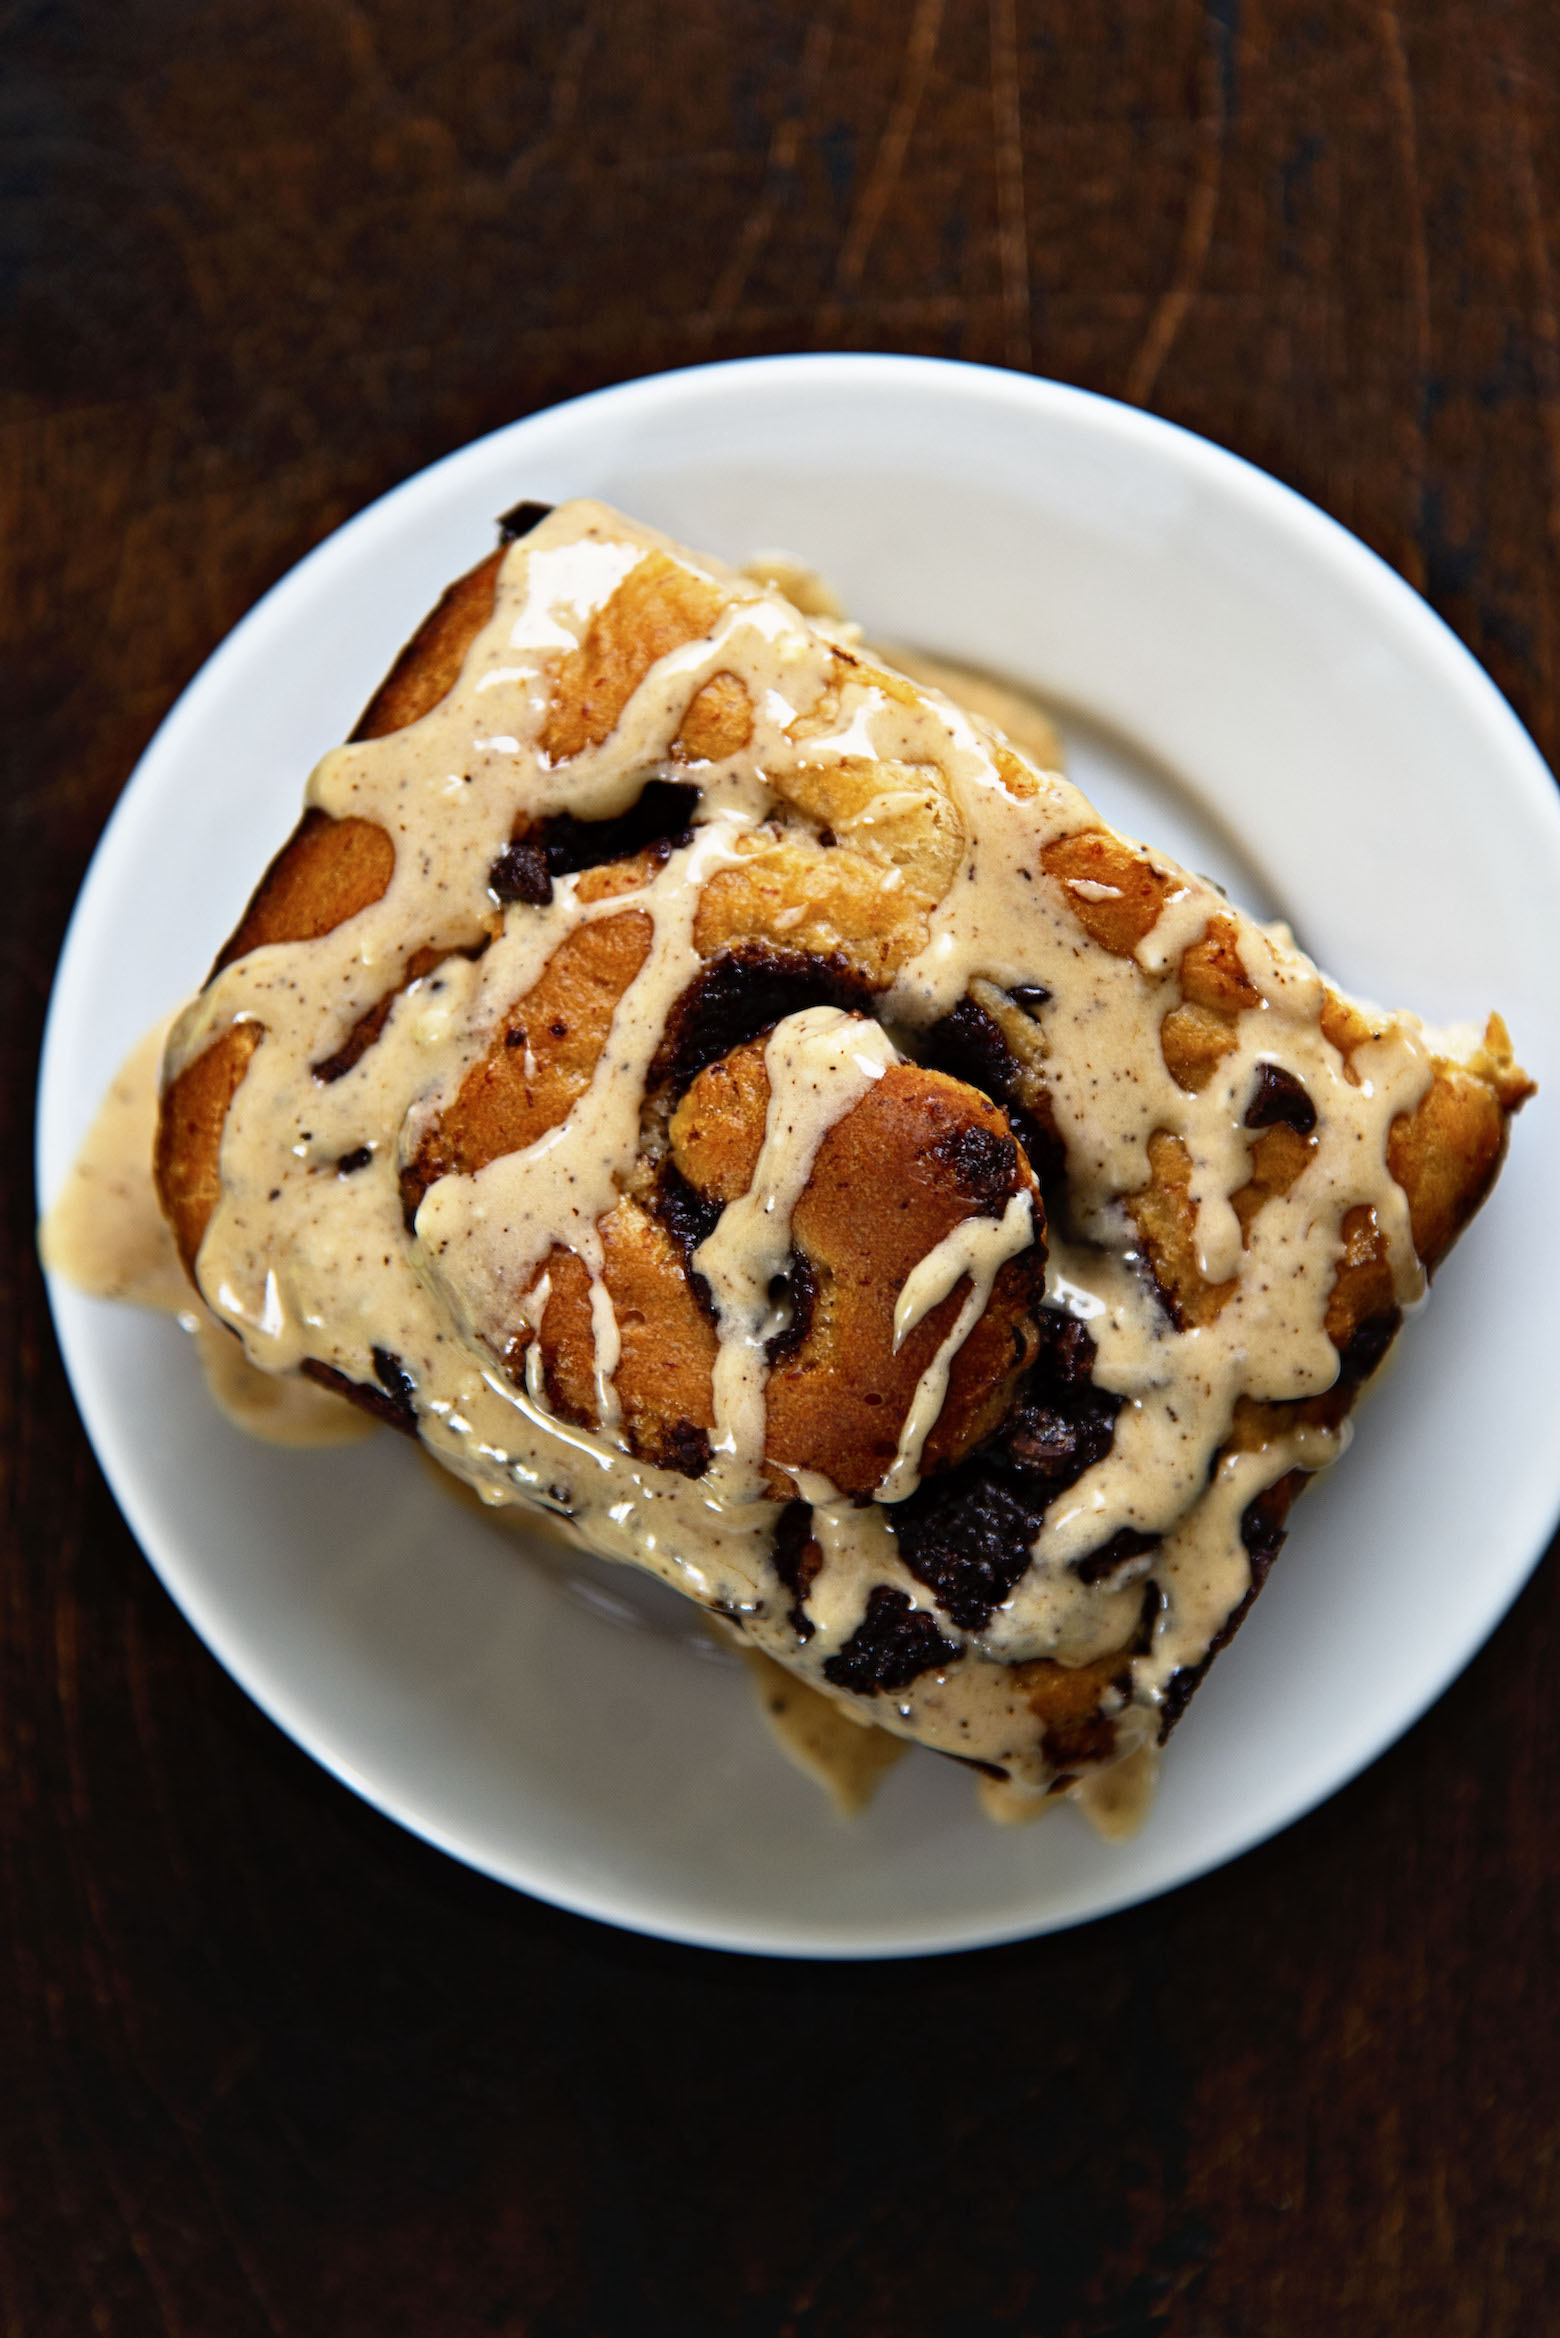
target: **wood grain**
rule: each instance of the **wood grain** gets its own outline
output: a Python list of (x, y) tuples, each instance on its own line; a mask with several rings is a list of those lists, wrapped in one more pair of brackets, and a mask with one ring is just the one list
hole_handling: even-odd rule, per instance
[(1277, 1842), (1161, 1903), (1067, 1937), (918, 1967), (792, 1968), (644, 1944), (553, 1913), (463, 1873), (353, 1802), (248, 1706), (170, 1607), (107, 1498), (65, 1390), (31, 1254), (30, 1092), (48, 980), (89, 851), (138, 752), (181, 687), (257, 594), (366, 499), (478, 432), (602, 382), (710, 357), (839, 344), (1015, 363), (1145, 404), (1235, 448), (1315, 498), (1413, 580), (1484, 661), (1552, 760), (1560, 748), (1560, 8), (1545, 0), (680, 0), (431, 8), (405, 0), (57, 0), (6, 19), (10, 188), (3, 256), (4, 852), (21, 875), (4, 928), (3, 1603), (0, 1607), (0, 2332), (407, 2338), (722, 2331), (748, 2338), (1138, 2337), (1530, 2337), (1560, 2314), (1554, 1567), (1427, 1720), (1355, 1786)]

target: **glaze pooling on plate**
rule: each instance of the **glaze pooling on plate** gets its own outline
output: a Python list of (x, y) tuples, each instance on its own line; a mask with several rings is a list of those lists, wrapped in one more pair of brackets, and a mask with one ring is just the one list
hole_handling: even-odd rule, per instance
[[(1498, 1026), (1455, 1049), (1408, 1017), (1350, 1008), (1281, 934), (1244, 919), (1207, 883), (1115, 836), (1078, 792), (938, 694), (916, 687), (768, 592), (593, 504), (573, 503), (507, 548), (451, 689), (410, 725), (333, 752), (310, 780), (308, 820), (169, 1046), (163, 1189), (206, 1300), (265, 1371), (320, 1371), (398, 1417), (489, 1501), (539, 1504), (594, 1550), (644, 1566), (740, 1623), (752, 1643), (877, 1723), (983, 1764), (1036, 1795), (1158, 1738), (1261, 1578), (1300, 1480), (1340, 1450), (1351, 1400), (1496, 1170), (1507, 1113), (1526, 1093)], [(298, 905), (307, 855), (335, 855), (329, 921)], [(219, 1177), (197, 1159), (202, 1131), (221, 1143)]]

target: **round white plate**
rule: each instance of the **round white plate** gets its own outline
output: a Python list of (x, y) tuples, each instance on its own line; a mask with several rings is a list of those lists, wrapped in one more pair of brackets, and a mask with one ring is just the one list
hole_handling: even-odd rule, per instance
[(189, 1345), (172, 1324), (53, 1290), (58, 1332), (87, 1429), (130, 1525), (192, 1623), (247, 1691), (322, 1764), (403, 1824), (475, 1866), (541, 1897), (641, 1931), (730, 1948), (803, 1955), (891, 1955), (984, 1944), (1074, 1923), (1173, 1887), (1292, 1821), (1358, 1771), (1418, 1716), (1491, 1631), (1545, 1545), (1560, 1499), (1560, 1248), (1551, 1237), (1560, 1069), (1560, 802), (1536, 751), (1488, 680), (1426, 605), (1355, 540), (1287, 490), (1216, 448), (1131, 409), (1018, 375), (916, 359), (825, 356), (719, 365), (611, 389), (498, 432), (405, 484), (333, 536), (267, 596), (209, 662), (157, 734), (103, 837), (71, 927), (49, 1018), (40, 1103), (39, 1190), (52, 1197), (109, 1076), (142, 1031), (200, 980), (267, 858), (291, 827), (310, 765), (347, 731), (391, 656), (443, 587), (491, 547), (494, 516), (520, 498), (592, 494), (726, 557), (786, 547), (823, 569), (870, 631), (1026, 679), (1072, 709), (1073, 772), (1121, 822), (1215, 875), (1261, 914), (1280, 908), (1321, 963), (1354, 991), (1448, 1021), (1500, 1006), (1543, 1092), (1523, 1115), (1498, 1193), (1458, 1249), (1340, 1469), (1305, 1500), (1267, 1591), (1171, 1743), (1158, 1806), (1133, 1844), (1107, 1849), (1071, 1809), (1012, 1832), (978, 1817), (966, 1773), (917, 1750), (890, 1775), (873, 1810), (846, 1826), (770, 1744), (740, 1668), (703, 1651), (675, 1602), (625, 1569), (562, 1575), (447, 1497), (395, 1436), (326, 1454), (278, 1454), (229, 1429), (208, 1406)]

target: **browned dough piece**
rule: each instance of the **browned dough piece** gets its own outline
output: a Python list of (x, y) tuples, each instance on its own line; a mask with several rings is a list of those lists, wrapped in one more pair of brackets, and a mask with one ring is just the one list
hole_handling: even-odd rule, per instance
[(660, 658), (710, 632), (724, 605), (721, 591), (660, 552), (649, 553), (636, 565), (603, 610), (592, 621), (578, 650), (561, 659), (542, 739), (544, 750), (554, 762), (566, 761), (607, 739), (637, 685)]
[(1103, 830), (1083, 830), (1046, 846), (1040, 855), (1043, 870), (1062, 881), (1070, 908), (1091, 938), (1115, 955), (1130, 956), (1159, 920), (1169, 889), (1168, 881), (1146, 855), (1131, 848), (1123, 840)]
[[(335, 820), (311, 808), (270, 864), (207, 980), (260, 946), (320, 938), (383, 897), (394, 870), (394, 844), (378, 825), (358, 819)], [(156, 1148), (157, 1189), (186, 1269), (194, 1281), (194, 1260), (220, 1191), (220, 1137), (228, 1108), (263, 1032), (259, 1023), (245, 1023), (224, 1035), (172, 1084), (162, 1106)], [(502, 551), (490, 556), (451, 587), (400, 654), (351, 735), (356, 740), (380, 737), (420, 718), (442, 699), (456, 680), (468, 648), (491, 614)], [(391, 993), (369, 1016), (361, 1043), (356, 1031), (321, 1076), (339, 1076), (380, 1033), (395, 994)], [(431, 970), (415, 953), (404, 980)]]
[(163, 1095), (155, 1141), (154, 1172), (159, 1199), (187, 1273), (195, 1280), (195, 1259), (220, 1193), (220, 1146), (226, 1114), (264, 1032), (256, 1021), (236, 1022), (179, 1074)]
[(232, 937), (218, 956), (208, 980), (253, 950), (268, 945), (318, 939), (384, 896), (394, 871), (394, 846), (385, 831), (374, 823), (354, 818), (338, 820), (311, 808), (265, 873)]
[(387, 676), (369, 702), (351, 736), (353, 742), (371, 740), (395, 732), (422, 718), (441, 702), (458, 678), (469, 648), (492, 614), (498, 578), (504, 555), (501, 547), (451, 586), (398, 655)]
[[(1034, 1312), (1043, 1294), (1043, 1211), (1036, 1182), (1002, 1112), (974, 1090), (935, 1071), (895, 1064), (825, 1136), (791, 1221), (797, 1258), (792, 1281), (794, 1343), (776, 1356), (768, 1383), (766, 1452), (779, 1467), (820, 1470), (851, 1496), (867, 1497), (890, 1470), (915, 1387), (960, 1311), (969, 1286), (963, 1281), (892, 1352), (894, 1309), (899, 1291), (914, 1265), (973, 1212), (999, 1216), (1015, 1192), (1029, 1192), (1037, 1223), (1037, 1243), (1001, 1268), (984, 1313), (953, 1361), (945, 1404), (923, 1453), (928, 1471), (956, 1460), (995, 1429), (1035, 1351)], [(762, 1043), (755, 1040), (701, 1072), (672, 1118), (670, 1156), (683, 1178), (710, 1201), (729, 1203), (748, 1189), (763, 1140), (769, 1093)]]
[(743, 683), (735, 676), (723, 671), (715, 675), (692, 697), (671, 750), (673, 759), (682, 763), (721, 760), (740, 751), (749, 741), (752, 730), (752, 704)]
[(521, 1150), (566, 1119), (575, 1101), (589, 1088), (619, 1001), (648, 956), (653, 928), (644, 911), (630, 910), (579, 927), (558, 947), (533, 988), (512, 1006), (490, 1048), (465, 1077), (454, 1103), (430, 1127), (402, 1178), (403, 1199), (409, 1222), (429, 1185), (449, 1173), (472, 1175), (500, 1156)]
[[(622, 1353), (612, 1382), (635, 1457), (697, 1477), (709, 1463), (716, 1339), (712, 1323), (694, 1293), (681, 1250), (668, 1232), (635, 1201), (627, 1198), (602, 1222), (603, 1277), (619, 1329)], [(538, 1332), (548, 1404), (562, 1419), (581, 1425), (598, 1424), (594, 1373), (594, 1340), (588, 1271), (578, 1255), (555, 1247), (543, 1269), (551, 1288)], [(504, 1360), (513, 1376), (523, 1380), (532, 1334), (522, 1331), (511, 1344)]]
[[(916, 1382), (964, 1300), (961, 1283), (892, 1354), (893, 1301), (907, 1271), (975, 1205), (996, 1215), (1018, 1189), (1038, 1194), (1013, 1126), (1061, 1155), (1040, 1046), (1010, 1054), (1018, 1009), (999, 1000), (969, 1012), (988, 1032), (991, 1094), (913, 1063), (894, 1067), (826, 1136), (793, 1219), (792, 1331), (777, 1341), (768, 1394), (768, 1483), (780, 1503), (793, 1492), (783, 1467), (825, 1471), (843, 1491), (864, 1498), (883, 1480)], [(883, 988), (921, 947), (961, 849), (949, 805), (934, 785), (897, 835), (872, 796), (884, 776), (839, 757), (785, 775), (789, 827), (751, 837), (738, 861), (706, 882), (693, 939), (707, 966), (729, 954), (826, 966), (867, 992)], [(402, 1182), (409, 1219), (436, 1177), (476, 1170), (557, 1127), (589, 1085), (617, 1008), (651, 948), (650, 919), (627, 908), (571, 932), (422, 1138)], [(708, 1300), (690, 1266), (693, 1239), (665, 1216), (651, 1181), (626, 1193), (601, 1222), (602, 1276), (622, 1340), (612, 1391), (635, 1456), (691, 1477), (708, 1465), (716, 1339)], [(542, 744), (555, 765), (602, 746), (657, 661), (711, 634), (729, 603), (727, 589), (663, 551), (648, 550), (591, 620), (577, 648), (555, 659)], [(1387, 1163), (1407, 1198), (1415, 1250), (1432, 1271), (1489, 1190), (1503, 1156), (1508, 1118), (1531, 1090), (1495, 1017), (1480, 1055), (1467, 1065), (1437, 1059), (1429, 1092), (1391, 1127)], [(267, 945), (319, 940), (384, 896), (396, 868), (393, 840), (373, 822), (309, 812), (269, 868), (212, 973)], [(158, 1191), (191, 1277), (220, 1190), (222, 1125), (264, 1031), (250, 1019), (227, 1028), (165, 1091), (155, 1153)], [(1000, 1269), (986, 1313), (952, 1363), (947, 1402), (924, 1451), (927, 1480), (986, 1449), (1036, 1354), (1044, 1252), (1039, 1243)], [(1335, 1426), (1396, 1331), (1400, 1313), (1374, 1212), (1349, 1211), (1325, 1320), (1341, 1364), (1335, 1388), (1291, 1406), (1239, 1402), (1226, 1451), (1252, 1450), (1299, 1419)], [(708, 1063), (671, 1115), (666, 1160), (708, 1206), (744, 1191), (761, 1143), (768, 1095), (761, 1034)], [(1238, 1041), (1239, 1016), (1258, 1005), (1232, 917), (1214, 916), (1165, 983), (1160, 1052), (1179, 1087), (1200, 1094)], [(1049, 843), (1038, 858), (1090, 942), (1128, 958), (1159, 921), (1174, 881), (1148, 853), (1097, 827)], [(400, 654), (353, 735), (366, 742), (421, 720), (445, 699), (494, 607), (502, 550), (453, 585)], [(1214, 1322), (1235, 1287), (1200, 1277), (1185, 1146), (1163, 1129), (1149, 1138), (1149, 1182), (1126, 1200), (1166, 1310), (1181, 1327)], [(1108, 1702), (1148, 1629), (1148, 1609), (1121, 1646), (1079, 1667), (1039, 1661), (1010, 1668), (1062, 1783), (1114, 1749)], [(598, 1421), (589, 1271), (574, 1253), (555, 1249), (539, 1332), (519, 1329), (504, 1362), (522, 1380), (536, 1348), (549, 1405), (566, 1421)], [(1248, 1244), (1263, 1207), (1293, 1186), (1314, 1150), (1303, 1097), (1274, 1082), (1253, 1104), (1249, 1182), (1231, 1197)], [(690, 771), (741, 753), (753, 735), (754, 705), (738, 676), (722, 669), (692, 693), (667, 754)], [(1253, 1585), (1196, 1669), (1177, 1676), (1164, 1719), (1168, 1728), (1259, 1589), (1305, 1473), (1292, 1469), (1254, 1503), (1246, 1524)], [(400, 979), (314, 1070), (326, 1081), (349, 1071), (379, 1039), (397, 995), (478, 934), (448, 945), (409, 935)], [(913, 685), (839, 648), (828, 689), (794, 726), (798, 742), (830, 733), (848, 687), (871, 686), (909, 705)], [(638, 892), (668, 857), (665, 842), (587, 870), (574, 881), (580, 902), (602, 905)], [(1355, 1082), (1354, 1054), (1379, 1033), (1368, 1012), (1328, 992), (1321, 1026)], [(414, 1419), (401, 1397), (310, 1362), (305, 1369), (402, 1428)], [(1041, 782), (998, 741), (994, 767), (1015, 798), (1032, 798)], [(915, 766), (895, 775), (907, 802), (918, 784)]]

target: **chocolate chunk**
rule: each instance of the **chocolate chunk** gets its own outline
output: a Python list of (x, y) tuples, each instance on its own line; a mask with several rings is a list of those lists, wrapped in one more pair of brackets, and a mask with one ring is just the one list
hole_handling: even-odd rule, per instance
[(1113, 1413), (1100, 1406), (1081, 1413), (1039, 1399), (1020, 1403), (1011, 1414), (1004, 1438), (1010, 1464), (1037, 1480), (1045, 1481), (1052, 1492), (1073, 1481), (1110, 1449)]
[(787, 1617), (801, 1642), (813, 1637), (816, 1627), (805, 1611), (806, 1596), (823, 1563), (823, 1549), (811, 1532), (812, 1509), (807, 1502), (797, 1499), (784, 1505), (774, 1532), (771, 1555), (773, 1564), (783, 1586), (793, 1595)]
[(1015, 1003), (1032, 1015), (1051, 1001), (1052, 994), (1048, 988), (1039, 984), (1015, 986), (1008, 994)]
[(1090, 1376), (1096, 1348), (1085, 1324), (1055, 1307), (1043, 1306), (1036, 1312), (1040, 1348), (995, 1439), (980, 1453), (921, 1483), (907, 1499), (886, 1511), (904, 1562), (961, 1629), (979, 1631), (1025, 1573), (1035, 1538), (1053, 1498), (1109, 1452), (1121, 1399), (1094, 1387)]
[(1394, 1306), (1367, 1317), (1357, 1326), (1346, 1342), (1340, 1358), (1340, 1378), (1355, 1383), (1365, 1380), (1376, 1370), (1402, 1323), (1401, 1310)]
[(1181, 1668), (1174, 1673), (1166, 1687), (1161, 1702), (1161, 1721), (1159, 1742), (1163, 1743), (1182, 1716), (1190, 1699), (1206, 1673), (1211, 1660), (1211, 1656), (1196, 1667)]
[(337, 1174), (343, 1176), (351, 1175), (369, 1165), (373, 1157), (373, 1149), (367, 1145), (361, 1145), (339, 1156), (336, 1164)]
[(975, 1467), (924, 1483), (906, 1502), (893, 1506), (890, 1516), (906, 1566), (961, 1630), (980, 1631), (1029, 1566), (1031, 1548), (1043, 1513), (1017, 1484), (996, 1469)]
[(975, 1123), (951, 1130), (930, 1147), (932, 1157), (949, 1167), (960, 1197), (972, 1202), (981, 1213), (999, 1217), (1019, 1184), (1017, 1147), (1014, 1140)]
[(305, 1358), (300, 1365), (301, 1374), (321, 1386), (345, 1398), (376, 1419), (407, 1434), (417, 1435), (415, 1411), (407, 1408), (374, 1386), (354, 1381), (335, 1368), (315, 1359)]
[(375, 1372), (386, 1394), (395, 1405), (410, 1418), (416, 1418), (415, 1385), (398, 1355), (382, 1347), (376, 1346), (371, 1350)]
[(541, 823), (533, 836), (544, 848), (548, 869), (555, 878), (629, 857), (656, 843), (669, 850), (690, 841), (692, 816), (700, 799), (700, 789), (689, 783), (652, 779), (645, 785), (636, 801), (623, 813), (596, 820), (580, 819), (569, 813), (555, 814)]
[(1031, 1381), (1055, 1392), (1066, 1392), (1074, 1396), (1087, 1393), (1108, 1405), (1112, 1421), (1122, 1400), (1092, 1389), (1092, 1369), (1096, 1354), (1095, 1342), (1084, 1320), (1060, 1308), (1048, 1307), (1040, 1327), (1042, 1347), (1031, 1374)]
[(865, 1007), (872, 989), (842, 957), (778, 950), (754, 941), (722, 953), (703, 968), (673, 1006), (648, 1077), (651, 1089), (667, 1084), (679, 1097), (706, 1066), (755, 1038), (788, 1015), (822, 1004), (848, 1009)]
[(1260, 1589), (1287, 1536), (1287, 1518), (1298, 1484), (1299, 1473), (1291, 1472), (1255, 1497), (1242, 1513), (1240, 1530), (1251, 1568), (1253, 1592)]
[(688, 1258), (713, 1231), (723, 1213), (724, 1203), (703, 1194), (685, 1178), (668, 1158), (661, 1166), (651, 1204), (654, 1215), (672, 1236)]
[(1244, 1620), (1286, 1538), (1288, 1513), (1307, 1476), (1303, 1471), (1293, 1469), (1255, 1497), (1242, 1513), (1240, 1531), (1250, 1564), (1251, 1587), (1228, 1618), (1200, 1663), (1177, 1671), (1168, 1684), (1161, 1704), (1161, 1743), (1169, 1735), (1217, 1655), (1230, 1643)]
[(686, 1419), (680, 1419), (662, 1432), (657, 1449), (651, 1457), (659, 1466), (692, 1479), (700, 1478), (709, 1467), (712, 1456), (709, 1434), (705, 1428)]
[(692, 784), (652, 779), (646, 783), (635, 802), (623, 813), (592, 821), (563, 812), (531, 826), (520, 828), (489, 868), (488, 888), (500, 902), (544, 906), (551, 902), (554, 879), (624, 859), (655, 846), (662, 860), (691, 837), (690, 821), (701, 792)]
[(489, 871), (488, 888), (502, 904), (523, 903), (535, 906), (547, 906), (552, 900), (552, 880), (544, 848), (535, 842), (524, 840), (510, 844), (493, 862)]
[[(772, 1368), (794, 1355), (803, 1345), (812, 1326), (818, 1289), (817, 1276), (803, 1253), (792, 1250), (783, 1282), (790, 1296), (790, 1316), (786, 1324), (765, 1343), (766, 1362)], [(777, 1300), (784, 1292), (772, 1293)]]
[(925, 1671), (947, 1667), (960, 1658), (964, 1651), (944, 1638), (929, 1615), (913, 1609), (907, 1593), (880, 1583), (871, 1590), (862, 1624), (840, 1650), (824, 1662), (824, 1675), (833, 1685), (860, 1695), (901, 1690)]
[(1073, 1571), (1082, 1582), (1091, 1585), (1106, 1583), (1133, 1560), (1158, 1548), (1163, 1537), (1156, 1534), (1145, 1534), (1127, 1526), (1115, 1532), (1102, 1546), (1071, 1563)]
[(1258, 1064), (1253, 1094), (1244, 1116), (1244, 1126), (1260, 1130), (1282, 1123), (1303, 1136), (1311, 1134), (1316, 1124), (1316, 1109), (1299, 1078), (1277, 1065), (1265, 1062)]
[(972, 1086), (1003, 1107), (1041, 1182), (1060, 1178), (1065, 1168), (1065, 1150), (1057, 1131), (1019, 1099), (1020, 1067), (995, 1021), (968, 996), (925, 1034), (920, 1055), (924, 1063)]
[(550, 515), (554, 507), (547, 503), (524, 498), (499, 518), (497, 525), (500, 541), (506, 544), (524, 537)]

